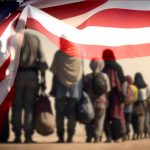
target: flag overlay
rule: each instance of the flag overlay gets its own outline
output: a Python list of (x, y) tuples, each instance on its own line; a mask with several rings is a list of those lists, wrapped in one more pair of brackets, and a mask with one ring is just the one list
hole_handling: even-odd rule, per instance
[[(150, 1), (144, 0), (141, 1), (137, 0), (71, 0), (38, 0), (34, 1), (30, 0), (25, 2), (20, 5), (17, 3), (14, 5), (8, 3), (7, 6), (15, 6), (10, 8), (9, 13), (0, 13), (0, 39), (1, 43), (0, 50), (0, 129), (13, 100), (14, 92), (13, 86), (19, 60), (20, 49), (12, 53), (11, 49), (9, 49), (9, 43), (11, 46), (11, 41), (7, 42), (11, 35), (15, 35), (15, 31), (20, 20), (24, 20), (26, 26), (24, 27), (36, 30), (48, 37), (57, 47), (59, 47), (68, 54), (73, 56), (80, 57), (87, 59), (93, 59), (91, 58), (101, 59), (102, 53), (104, 49), (112, 49), (117, 59), (141, 57), (150, 56), (150, 18), (149, 20), (150, 12)], [(74, 46), (78, 53), (72, 51), (67, 47)], [(60, 38), (63, 42), (63, 46), (61, 48), (59, 44)], [(0, 7), (1, 10), (4, 7)]]

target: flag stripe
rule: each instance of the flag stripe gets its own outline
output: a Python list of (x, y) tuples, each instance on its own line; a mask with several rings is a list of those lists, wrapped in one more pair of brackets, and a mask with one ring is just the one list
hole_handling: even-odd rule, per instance
[(0, 24), (0, 36), (1, 36), (7, 27), (10, 23), (19, 13), (19, 11), (16, 11), (14, 12), (6, 19), (1, 23)]
[[(0, 60), (1, 66), (6, 62), (6, 58), (11, 57), (11, 63), (9, 63), (9, 64), (6, 71), (8, 72), (5, 74), (5, 78), (0, 82), (0, 106), (4, 100), (5, 102), (5, 99), (8, 94), (8, 93), (11, 89), (14, 83), (14, 81), (16, 74), (18, 66), (20, 53), (20, 49), (21, 43), (19, 43), (16, 45), (14, 44), (17, 43), (12, 36), (13, 34), (14, 36), (14, 29), (17, 29), (19, 26), (18, 22), (16, 25), (14, 24), (18, 18), (19, 17), (15, 17), (10, 23), (6, 29), (3, 33), (1, 37), (2, 45), (3, 43), (2, 51), (3, 55), (1, 56), (2, 58), (2, 60)], [(24, 15), (24, 20), (26, 16), (25, 15), (26, 13), (25, 10), (23, 11)], [(22, 13), (20, 16), (21, 20), (22, 18)], [(8, 42), (10, 38), (11, 39), (13, 39), (9, 41), (11, 42)], [(16, 46), (17, 47), (15, 49), (14, 46)], [(11, 102), (13, 100), (12, 98)], [(12, 27), (13, 24), (13, 29)], [(5, 56), (4, 58), (2, 57)]]
[(7, 117), (8, 113), (13, 101), (14, 97), (15, 90), (14, 85), (8, 93), (5, 99), (1, 105), (0, 106), (0, 133), (3, 128), (3, 124), (5, 120)]
[(104, 10), (95, 14), (88, 19), (77, 28), (82, 29), (88, 26), (100, 26), (107, 27), (124, 28), (134, 28), (149, 27), (150, 25), (150, 21), (149, 17), (150, 15), (150, 11), (142, 11), (136, 10), (118, 9), (107, 9), (109, 10)]
[[(123, 10), (130, 10), (141, 11), (145, 12), (150, 11), (150, 1), (144, 1), (146, 0), (141, 1), (137, 0), (135, 3), (135, 1), (127, 0), (110, 0), (108, 1), (102, 5), (90, 11), (85, 13), (78, 16), (72, 17), (73, 18), (68, 18), (64, 20), (66, 23), (70, 23), (71, 25), (76, 27), (80, 25), (95, 14), (111, 10), (118, 10), (116, 9)], [(117, 24), (118, 20), (113, 20), (113, 22)], [(106, 19), (104, 16), (104, 20), (105, 18), (108, 22), (107, 16)], [(113, 16), (111, 15), (112, 19), (114, 16), (113, 14)], [(116, 17), (120, 14), (118, 13)], [(106, 24), (107, 24), (106, 20), (105, 23)], [(106, 25), (106, 26), (110, 26), (108, 25), (110, 24)], [(96, 19), (99, 20), (99, 18)], [(108, 24), (110, 22), (109, 20)], [(129, 24), (131, 23), (129, 22), (128, 22)], [(88, 26), (88, 25), (89, 24), (85, 25)], [(130, 15), (129, 13), (128, 16)], [(122, 16), (125, 17), (127, 16)], [(119, 20), (121, 19), (120, 17)]]
[(15, 16), (13, 17), (15, 18), (11, 18), (10, 23), (6, 25), (5, 23), (6, 26), (4, 27), (6, 28), (1, 35), (0, 38), (2, 44), (1, 48), (0, 52), (1, 50), (0, 55), (0, 66), (2, 66), (8, 58), (9, 57), (11, 52), (10, 52), (8, 48), (10, 43), (8, 41), (9, 37), (14, 33), (14, 29), (16, 24), (14, 24), (14, 20), (15, 21), (17, 20), (19, 16), (17, 16), (18, 14)]
[(0, 68), (0, 82), (4, 79), (6, 75), (6, 71), (10, 63), (11, 58), (9, 56), (7, 59)]
[(70, 0), (72, 1), (64, 0), (29, 0), (31, 1), (24, 2), (20, 7), (20, 9), (26, 7), (27, 5), (31, 5), (40, 9), (42, 8), (53, 7), (61, 5), (64, 5), (74, 3), (85, 1), (86, 0)]
[(80, 15), (84, 13), (88, 12), (93, 9), (101, 5), (107, 1), (108, 0), (102, 0), (100, 1), (86, 1), (70, 4), (63, 5), (52, 7), (43, 8), (42, 10), (47, 13), (59, 19), (64, 19)]
[[(104, 50), (110, 48), (108, 49), (112, 49), (115, 54), (115, 55), (117, 59), (130, 58), (148, 56), (150, 56), (150, 50), (149, 52), (150, 44), (141, 44), (131, 45), (113, 46), (93, 45), (81, 44), (74, 43), (70, 41), (69, 40), (70, 45), (74, 45), (75, 48), (76, 46), (76, 50), (79, 50), (79, 53), (76, 53), (68, 50), (67, 47), (67, 46), (62, 47), (62, 50), (66, 52), (67, 54), (76, 56), (77, 57), (81, 57), (81, 56), (87, 59), (97, 58), (98, 59), (102, 59), (102, 57), (101, 57)], [(59, 37), (54, 34), (53, 34), (44, 28), (37, 20), (30, 18), (29, 18), (27, 22), (27, 27), (33, 29), (34, 29), (42, 33), (49, 38), (52, 42), (56, 44), (57, 47), (60, 47), (60, 37)], [(64, 39), (64, 45), (67, 45), (68, 42), (69, 41)]]
[(33, 18), (34, 20), (38, 20), (39, 16), (41, 18), (40, 21), (41, 25), (47, 30), (53, 34), (54, 34), (59, 37), (60, 37), (63, 35), (65, 35), (69, 41), (80, 44), (96, 45), (113, 46), (132, 45), (138, 44), (142, 44), (145, 43), (145, 44), (150, 42), (150, 28), (137, 28), (133, 29), (119, 28), (99, 27), (87, 27), (82, 30), (77, 29), (55, 18), (51, 16), (46, 15), (45, 13), (38, 9), (30, 6), (29, 8), (28, 6), (28, 11), (30, 11), (30, 13), (28, 16), (29, 18)]

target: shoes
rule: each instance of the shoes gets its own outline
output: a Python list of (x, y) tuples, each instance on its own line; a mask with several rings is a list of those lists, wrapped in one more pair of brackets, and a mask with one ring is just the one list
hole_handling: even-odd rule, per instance
[(37, 143), (31, 139), (33, 138), (26, 138), (24, 142), (25, 143)]
[(8, 141), (6, 140), (0, 140), (0, 143), (8, 143)]
[(113, 141), (110, 139), (108, 139), (104, 142), (107, 143), (111, 143)]
[(73, 143), (73, 142), (72, 138), (68, 138), (66, 142), (69, 143)]
[(121, 139), (115, 139), (114, 141), (115, 143), (119, 143), (123, 140)]
[(95, 138), (94, 141), (94, 143), (99, 143), (100, 141), (100, 139), (99, 138)]
[(92, 142), (92, 138), (88, 137), (87, 136), (86, 143), (91, 143)]
[(21, 138), (20, 137), (16, 137), (13, 142), (14, 143), (21, 143)]
[(65, 142), (64, 139), (59, 139), (59, 140), (55, 142), (57, 143), (64, 143)]
[(66, 141), (66, 143), (73, 143), (73, 134), (68, 133), (68, 137)]

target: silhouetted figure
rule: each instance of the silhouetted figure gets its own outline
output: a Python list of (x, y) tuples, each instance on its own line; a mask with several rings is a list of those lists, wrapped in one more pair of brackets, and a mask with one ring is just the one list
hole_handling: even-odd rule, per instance
[(137, 86), (138, 90), (138, 98), (136, 102), (134, 103), (133, 112), (132, 122), (134, 134), (133, 135), (133, 139), (138, 139), (143, 137), (144, 129), (145, 131), (145, 135), (150, 133), (149, 116), (149, 111), (147, 105), (148, 98), (150, 94), (149, 91), (149, 89), (141, 73), (139, 73), (139, 72), (135, 74), (134, 80), (134, 84)]
[[(104, 125), (105, 116), (106, 112), (106, 109), (108, 105), (107, 93), (110, 91), (110, 85), (108, 76), (104, 73), (100, 72), (102, 71), (104, 67), (104, 63), (103, 61), (95, 60), (91, 60), (90, 65), (90, 67), (92, 71), (92, 73), (90, 73), (85, 76), (84, 77), (84, 89), (88, 94), (89, 95), (93, 105), (95, 112), (95, 117), (90, 123), (86, 124), (86, 135), (87, 137), (86, 142), (92, 142), (93, 138), (94, 140), (94, 142), (99, 142), (102, 140)], [(103, 84), (102, 82), (101, 84), (96, 81), (94, 81), (96, 77), (96, 75), (100, 82), (104, 81), (105, 83)], [(97, 87), (95, 87), (94, 82), (97, 82)], [(105, 91), (102, 91), (102, 89), (105, 89)], [(96, 93), (93, 92), (96, 91)]]
[[(130, 138), (130, 130), (131, 132), (130, 128), (131, 122), (132, 121), (133, 107), (134, 103), (137, 101), (138, 95), (138, 90), (137, 88), (133, 83), (132, 79), (130, 75), (126, 75), (126, 78), (125, 76), (127, 83), (127, 88), (131, 88), (129, 89), (131, 90), (129, 94), (132, 96), (133, 96), (133, 102), (131, 103), (125, 103), (124, 110), (125, 115), (126, 129), (126, 134), (125, 138), (129, 140)], [(130, 97), (126, 97), (126, 99), (128, 98)]]
[(124, 88), (125, 79), (123, 71), (121, 67), (116, 61), (113, 51), (109, 49), (105, 49), (103, 53), (103, 59), (105, 63), (105, 68), (104, 66), (103, 72), (107, 74), (109, 78), (110, 82), (110, 86), (111, 88), (108, 99), (109, 103), (106, 115), (105, 129), (106, 137), (107, 138), (106, 142), (111, 142), (112, 140), (116, 141), (121, 137), (123, 133), (121, 133), (126, 131), (123, 131), (125, 127), (125, 123), (123, 107), (124, 97)]
[[(39, 38), (31, 33), (25, 32), (22, 46), (21, 48), (19, 65), (17, 74), (15, 82), (15, 86), (16, 90), (15, 96), (12, 107), (12, 125), (15, 136), (14, 142), (16, 143), (20, 143), (21, 139), (22, 129), (24, 130), (25, 138), (25, 143), (33, 143), (32, 136), (34, 131), (33, 120), (34, 105), (35, 103), (38, 90), (38, 77), (40, 73), (42, 82), (41, 86), (45, 89), (45, 72), (48, 67), (45, 58), (44, 54), (42, 51)], [(24, 109), (24, 118), (22, 112)]]
[[(52, 71), (53, 75), (53, 87), (51, 93), (55, 98), (56, 119), (56, 124), (58, 140), (58, 143), (62, 143), (65, 142), (64, 136), (65, 132), (65, 127), (64, 122), (66, 116), (67, 118), (67, 141), (65, 141), (69, 143), (73, 142), (73, 137), (75, 133), (76, 119), (76, 109), (77, 99), (78, 101), (81, 96), (82, 90), (82, 83), (81, 79), (82, 75), (81, 70), (81, 62), (80, 58), (77, 58), (68, 54), (67, 54), (61, 50), (58, 50), (55, 55), (54, 58), (53, 62), (50, 69)], [(76, 49), (68, 43), (65, 45), (62, 45), (62, 39), (60, 42), (60, 47), (65, 46), (67, 46), (66, 47), (68, 51), (66, 52), (71, 52), (76, 53)]]

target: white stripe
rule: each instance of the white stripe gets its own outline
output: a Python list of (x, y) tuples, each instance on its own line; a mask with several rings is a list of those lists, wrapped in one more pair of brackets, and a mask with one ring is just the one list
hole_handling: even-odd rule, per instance
[[(14, 53), (8, 49), (5, 50), (8, 50), (4, 52), (7, 54), (7, 53), (11, 54), (11, 62), (8, 67), (7, 72), (5, 79), (0, 82), (0, 104), (4, 101), (6, 97), (13, 85), (17, 70), (19, 61), (20, 51), (20, 47), (17, 47), (14, 52)], [(13, 22), (17, 17), (10, 23), (10, 24), (6, 29), (2, 36), (1, 37), (2, 41), (4, 38), (4, 41), (8, 39), (10, 36), (12, 32), (11, 33), (11, 29), (10, 29)], [(26, 24), (26, 21), (28, 13), (28, 9), (26, 8), (25, 8), (20, 16), (20, 19), (24, 20)], [(18, 25), (17, 23), (16, 29), (17, 31)], [(6, 42), (3, 44), (7, 44), (7, 40)], [(14, 54), (14, 58), (12, 57)], [(20, 45), (22, 44), (21, 42)], [(6, 34), (7, 32), (7, 36)], [(7, 47), (6, 45), (5, 47)]]
[(6, 48), (7, 44), (7, 40), (9, 36), (11, 36), (13, 31), (12, 30), (12, 25), (18, 16), (18, 14), (9, 24), (8, 26), (0, 37), (0, 41), (2, 42), (2, 46), (0, 52), (0, 67), (2, 65), (9, 56), (10, 54), (7, 50), (7, 46)]
[(100, 27), (88, 27), (82, 30), (80, 30), (65, 23), (47, 14), (36, 8), (30, 6), (29, 8), (30, 12), (30, 17), (32, 17), (36, 20), (39, 20), (40, 17), (40, 22), (44, 27), (46, 29), (50, 32), (54, 34), (59, 37), (60, 37), (63, 35), (65, 35), (69, 41), (80, 44), (100, 45), (111, 46), (115, 46), (128, 45), (137, 44), (150, 43), (150, 29), (149, 27), (145, 28), (126, 29), (122, 28), (118, 28)]
[(98, 7), (88, 12), (81, 15), (65, 19), (63, 21), (75, 27), (79, 26), (81, 24), (93, 15), (99, 12), (104, 10), (113, 8), (122, 9), (138, 10), (142, 10), (145, 11), (150, 10), (150, 1), (148, 0), (110, 0), (108, 1), (102, 5), (101, 5)]
[(31, 0), (33, 1), (28, 1), (23, 3), (20, 7), (20, 8), (25, 7), (28, 5), (32, 5), (33, 6), (41, 9), (44, 8), (57, 6), (69, 4), (80, 2), (84, 1), (86, 0)]

